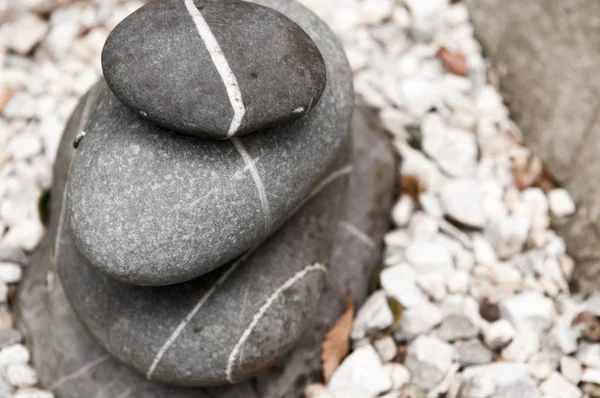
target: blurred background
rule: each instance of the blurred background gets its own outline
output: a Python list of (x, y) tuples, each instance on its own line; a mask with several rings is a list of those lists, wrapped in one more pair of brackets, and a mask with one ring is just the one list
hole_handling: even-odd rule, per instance
[[(352, 350), (328, 385), (318, 383), (305, 391), (308, 398), (370, 397), (547, 398), (600, 397), (600, 216), (599, 155), (600, 67), (600, 2), (596, 0), (300, 0), (329, 24), (344, 46), (353, 73), (358, 105), (375, 111), (401, 161), (396, 204), (390, 218), (394, 229), (386, 236), (382, 274), (373, 296), (358, 310), (352, 326), (353, 348), (370, 347), (378, 353), (373, 361), (364, 362), (364, 350)], [(146, 3), (136, 0), (0, 0), (0, 371), (0, 396), (49, 398), (54, 393), (34, 388), (38, 380), (21, 335), (15, 328), (11, 304), (30, 255), (43, 235), (54, 157), (66, 121), (78, 100), (101, 76), (100, 53), (108, 34), (122, 19)], [(377, 291), (399, 303), (402, 315), (378, 301)], [(414, 272), (415, 264), (432, 270), (428, 273)]]

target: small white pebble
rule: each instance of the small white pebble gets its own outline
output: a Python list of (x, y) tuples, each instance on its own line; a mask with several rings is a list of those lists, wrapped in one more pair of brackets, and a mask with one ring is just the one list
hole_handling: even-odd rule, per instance
[(516, 332), (512, 325), (508, 321), (504, 319), (500, 319), (492, 323), (486, 328), (484, 330), (484, 337), (486, 345), (491, 349), (495, 349), (508, 343), (513, 339), (516, 334)]
[(40, 390), (36, 388), (28, 387), (17, 390), (11, 398), (55, 398), (53, 393), (46, 391)]
[(427, 295), (435, 300), (439, 301), (443, 299), (447, 293), (445, 283), (444, 276), (438, 273), (426, 273), (424, 274), (417, 275), (416, 281), (421, 290), (427, 294)]
[(581, 364), (577, 359), (570, 356), (563, 356), (560, 360), (560, 370), (563, 376), (570, 382), (576, 385), (581, 381), (582, 375), (582, 368)]
[(357, 313), (356, 316), (351, 334), (352, 340), (358, 340), (364, 338), (370, 334), (371, 332), (383, 330), (391, 326), (394, 320), (394, 316), (388, 304), (385, 292), (380, 290), (373, 293), (360, 308)]
[(468, 290), (470, 277), (468, 271), (464, 270), (457, 270), (448, 274), (446, 281), (446, 283), (448, 290), (451, 294), (466, 294)]
[(32, 386), (38, 383), (38, 377), (36, 371), (27, 364), (19, 363), (14, 364), (9, 364), (6, 369), (6, 372), (8, 380), (13, 386), (18, 387)]
[(600, 385), (600, 369), (588, 368), (583, 372), (583, 373), (581, 377), (581, 381)]
[(35, 100), (32, 96), (25, 92), (22, 91), (15, 94), (6, 105), (3, 110), (2, 114), (7, 118), (11, 119), (15, 119), (19, 118), (26, 119), (32, 118), (35, 114)]
[(479, 235), (478, 235), (473, 238), (473, 248), (475, 260), (478, 264), (485, 265), (489, 265), (494, 264), (497, 260), (496, 255), (491, 245), (486, 239)]
[(512, 362), (525, 363), (536, 353), (537, 353), (540, 347), (540, 337), (536, 331), (521, 331), (516, 335), (508, 346), (502, 351), (502, 355), (505, 360)]
[(390, 377), (384, 369), (382, 365), (379, 357), (371, 345), (364, 345), (352, 352), (342, 363), (337, 369), (332, 376), (328, 386), (330, 390), (335, 391), (341, 388), (350, 387), (355, 387), (363, 389), (368, 392), (373, 396), (375, 396), (390, 389), (392, 384)]
[(390, 362), (396, 357), (397, 353), (397, 348), (396, 344), (394, 340), (391, 336), (387, 336), (374, 341), (373, 345), (379, 356), (382, 362)]
[(544, 394), (551, 397), (572, 398), (582, 398), (582, 392), (574, 385), (570, 383), (562, 376), (557, 372), (553, 372), (548, 379), (539, 386), (540, 391)]
[(403, 365), (398, 363), (387, 363), (383, 366), (388, 374), (392, 382), (392, 390), (399, 390), (405, 385), (409, 383), (411, 378), (410, 373), (407, 368)]
[(331, 392), (329, 390), (325, 385), (321, 384), (310, 384), (304, 389), (305, 398), (335, 398), (334, 394)]
[(27, 251), (32, 251), (37, 245), (43, 236), (44, 228), (38, 219), (32, 219), (19, 224), (10, 228), (5, 237), (6, 242), (12, 245), (22, 248)]
[(20, 54), (26, 54), (30, 52), (36, 44), (40, 42), (46, 34), (48, 30), (48, 26), (47, 22), (33, 13), (26, 13), (12, 23), (7, 25), (7, 29), (4, 31), (8, 37), (5, 37), (7, 45), (16, 52)]
[(558, 360), (559, 354), (553, 352), (545, 351), (541, 351), (533, 356), (527, 364), (531, 370), (531, 375), (538, 380), (545, 380), (558, 368), (559, 358)]
[(600, 369), (600, 343), (593, 344), (589, 343), (582, 343), (577, 350), (576, 357), (585, 365), (589, 367), (596, 368)]
[(21, 344), (15, 344), (4, 348), (0, 350), (0, 367), (5, 366), (9, 364), (19, 364), (17, 363), (25, 364), (29, 362), (30, 358), (29, 352), (25, 346)]
[(399, 227), (405, 226), (407, 225), (414, 210), (414, 201), (410, 196), (405, 194), (400, 199), (394, 206), (392, 210), (392, 217), (395, 224)]
[(570, 195), (567, 190), (560, 188), (558, 189), (553, 189), (548, 195), (549, 202), (551, 211), (554, 216), (558, 217), (562, 217), (572, 215), (575, 211), (575, 205)]
[(22, 277), (22, 268), (17, 264), (6, 262), (0, 262), (0, 280), (6, 284), (11, 284), (16, 283), (20, 281)]

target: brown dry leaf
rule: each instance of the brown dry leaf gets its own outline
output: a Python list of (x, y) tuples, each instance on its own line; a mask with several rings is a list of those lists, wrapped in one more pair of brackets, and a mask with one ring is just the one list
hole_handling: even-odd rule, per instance
[(600, 323), (596, 316), (589, 312), (581, 312), (573, 319), (572, 324), (573, 325), (581, 324), (582, 322), (586, 326), (583, 332), (584, 336), (589, 340), (593, 342), (600, 342)]
[(543, 170), (543, 165), (540, 159), (536, 156), (532, 156), (526, 161), (519, 161), (515, 160), (513, 163), (513, 171), (516, 184), (520, 191), (535, 185), (538, 184), (542, 176)]
[(325, 383), (328, 383), (333, 373), (340, 364), (343, 358), (348, 354), (350, 346), (349, 341), (354, 319), (354, 304), (351, 297), (345, 292), (346, 302), (346, 308), (344, 312), (333, 327), (329, 331), (322, 345), (322, 352), (323, 374)]
[(15, 93), (12, 91), (5, 91), (1, 93), (0, 94), (0, 112), (2, 112), (7, 103), (8, 103)]
[(400, 323), (404, 309), (404, 307), (395, 298), (391, 297), (387, 297), (388, 306), (392, 312), (394, 319), (392, 326), (387, 330), (391, 333), (395, 331), (398, 327)]
[(543, 166), (541, 175), (539, 183), (539, 187), (546, 193), (557, 187), (558, 184), (557, 184), (549, 171), (546, 166)]
[(413, 198), (413, 200), (418, 201), (420, 195), (424, 190), (423, 184), (414, 176), (410, 175), (402, 176), (400, 184), (400, 194), (407, 194)]
[(438, 56), (443, 64), (446, 70), (451, 73), (461, 76), (466, 76), (468, 73), (468, 68), (466, 58), (464, 55), (457, 53), (450, 52), (450, 51), (443, 47), (438, 51)]

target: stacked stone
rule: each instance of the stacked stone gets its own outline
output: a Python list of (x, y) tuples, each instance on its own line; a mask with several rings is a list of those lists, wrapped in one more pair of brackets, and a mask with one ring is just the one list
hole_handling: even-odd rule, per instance
[[(353, 104), (351, 76), (343, 51), (327, 27), (307, 10), (292, 1), (155, 0), (129, 16), (110, 34), (101, 57), (105, 79), (91, 89), (76, 108), (65, 130), (55, 167), (50, 232), (34, 259), (20, 298), (22, 316), (42, 382), (62, 396), (200, 397), (204, 396), (247, 397), (263, 382), (261, 396), (288, 396), (313, 379), (319, 362), (318, 341), (343, 309), (340, 294), (326, 284), (329, 265), (358, 302), (365, 298), (368, 277), (375, 267), (390, 202), (395, 170), (386, 144), (364, 124), (354, 134), (358, 143), (352, 151), (348, 134)], [(259, 375), (253, 383), (240, 383), (263, 372), (279, 360), (282, 368)], [(49, 316), (41, 317), (37, 303), (44, 301)], [(350, 196), (340, 220), (343, 194)], [(203, 388), (238, 382), (218, 390)]]

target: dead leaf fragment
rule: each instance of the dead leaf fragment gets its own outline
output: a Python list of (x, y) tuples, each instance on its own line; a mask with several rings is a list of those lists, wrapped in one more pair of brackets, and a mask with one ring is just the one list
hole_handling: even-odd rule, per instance
[(543, 169), (543, 165), (540, 159), (536, 156), (532, 156), (525, 161), (513, 159), (513, 171), (516, 184), (519, 190), (524, 190), (539, 183), (542, 176)]
[(441, 61), (447, 71), (456, 75), (462, 76), (466, 76), (468, 73), (468, 68), (466, 58), (465, 56), (459, 53), (450, 52), (450, 51), (443, 47), (442, 47), (437, 54)]
[(6, 105), (11, 99), (15, 93), (12, 91), (8, 90), (1, 93), (0, 94), (0, 113), (1, 113)]
[(392, 297), (387, 297), (387, 301), (391, 311), (394, 317), (394, 321), (392, 325), (388, 331), (391, 333), (397, 329), (400, 323), (404, 309), (402, 305), (399, 301)]
[(551, 174), (547, 167), (543, 164), (539, 157), (533, 155), (525, 159), (513, 159), (513, 163), (512, 166), (516, 184), (520, 191), (535, 186), (540, 188), (546, 193), (558, 186), (555, 179)]
[(543, 166), (542, 173), (539, 184), (539, 187), (546, 193), (547, 193), (558, 186), (558, 185), (555, 180), (546, 166)]
[(329, 331), (322, 345), (322, 352), (323, 374), (325, 383), (328, 383), (333, 373), (338, 367), (344, 357), (348, 354), (350, 346), (349, 341), (354, 319), (354, 304), (351, 297), (346, 292), (346, 308), (344, 312), (333, 327)]
[(424, 191), (424, 187), (422, 183), (414, 176), (410, 175), (405, 175), (401, 177), (400, 188), (400, 195), (405, 193), (409, 195), (413, 200), (418, 201), (420, 194)]
[(585, 329), (583, 331), (585, 338), (593, 342), (600, 342), (600, 323), (597, 317), (593, 314), (589, 312), (581, 312), (572, 320), (572, 325), (583, 324), (585, 325)]

